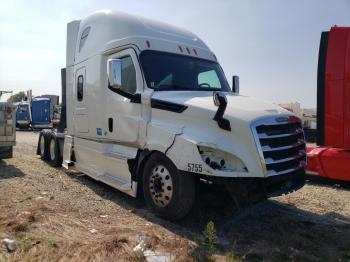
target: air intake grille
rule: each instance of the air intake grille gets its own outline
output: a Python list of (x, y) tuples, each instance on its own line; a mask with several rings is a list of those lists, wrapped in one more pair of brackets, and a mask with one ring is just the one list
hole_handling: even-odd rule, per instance
[(268, 176), (285, 174), (289, 174), (303, 168), (306, 163), (306, 148), (304, 134), (301, 124), (296, 117), (284, 117), (286, 118), (268, 119), (261, 120), (253, 126), (253, 132), (255, 135), (257, 144), (260, 148), (262, 157), (267, 169)]

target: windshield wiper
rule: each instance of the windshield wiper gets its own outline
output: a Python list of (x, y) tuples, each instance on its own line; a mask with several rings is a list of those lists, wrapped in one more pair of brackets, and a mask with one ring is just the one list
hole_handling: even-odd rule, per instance
[(207, 88), (200, 87), (192, 90), (197, 91), (226, 91), (221, 89), (222, 88), (217, 88), (213, 87)]
[(162, 91), (177, 90), (193, 90), (190, 88), (185, 86), (179, 85), (169, 85), (164, 84), (160, 85), (154, 88), (154, 90), (158, 91)]

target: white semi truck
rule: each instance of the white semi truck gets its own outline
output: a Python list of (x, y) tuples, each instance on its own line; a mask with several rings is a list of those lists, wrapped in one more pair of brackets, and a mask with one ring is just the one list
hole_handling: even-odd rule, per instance
[(15, 106), (10, 103), (4, 102), (0, 102), (0, 160), (3, 159), (12, 158), (13, 154), (13, 146), (15, 146), (16, 142), (16, 113)]
[(153, 211), (159, 216), (174, 220), (184, 217), (189, 211), (194, 203), (197, 181), (201, 179), (222, 185), (238, 200), (244, 202), (250, 197), (259, 200), (272, 196), (295, 191), (304, 185), (304, 169), (306, 157), (304, 136), (300, 121), (295, 115), (277, 106), (238, 94), (238, 77), (234, 77), (232, 90), (229, 85), (215, 55), (197, 35), (170, 25), (118, 12), (102, 11), (93, 14), (82, 20), (70, 22), (67, 27), (67, 42), (66, 67), (61, 70), (62, 82), (62, 116), (57, 131), (45, 130), (40, 133), (37, 153), (55, 167), (62, 165), (67, 169), (73, 168), (134, 197), (142, 195)]

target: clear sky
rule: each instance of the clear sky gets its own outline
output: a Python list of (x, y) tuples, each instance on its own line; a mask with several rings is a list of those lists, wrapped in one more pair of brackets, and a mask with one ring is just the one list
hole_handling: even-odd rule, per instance
[(334, 25), (350, 26), (350, 0), (295, 0), (291, 1), (273, 0), (198, 0), (194, 1), (186, 0), (102, 0), (96, 1), (88, 0), (80, 1), (58, 0), (43, 1), (34, 0), (26, 1), (2, 0), (0, 11), (0, 90), (9, 90), (18, 91), (32, 89), (35, 96), (45, 93), (60, 94), (60, 68), (65, 67), (66, 22), (73, 20), (80, 19), (95, 11), (103, 9), (117, 10), (144, 16), (185, 28), (200, 36), (215, 53), (230, 82), (233, 74), (240, 75), (240, 89), (242, 94), (256, 97), (276, 103), (299, 101), (303, 107), (316, 107), (316, 83), (317, 61), (320, 34)]

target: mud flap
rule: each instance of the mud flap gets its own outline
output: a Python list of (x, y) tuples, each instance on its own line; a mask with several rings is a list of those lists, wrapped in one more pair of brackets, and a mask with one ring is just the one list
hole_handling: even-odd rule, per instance
[(63, 154), (63, 159), (62, 166), (66, 169), (70, 169), (70, 165), (71, 167), (74, 163), (72, 161), (72, 157), (73, 141), (73, 137), (71, 136), (66, 135), (64, 139)]

